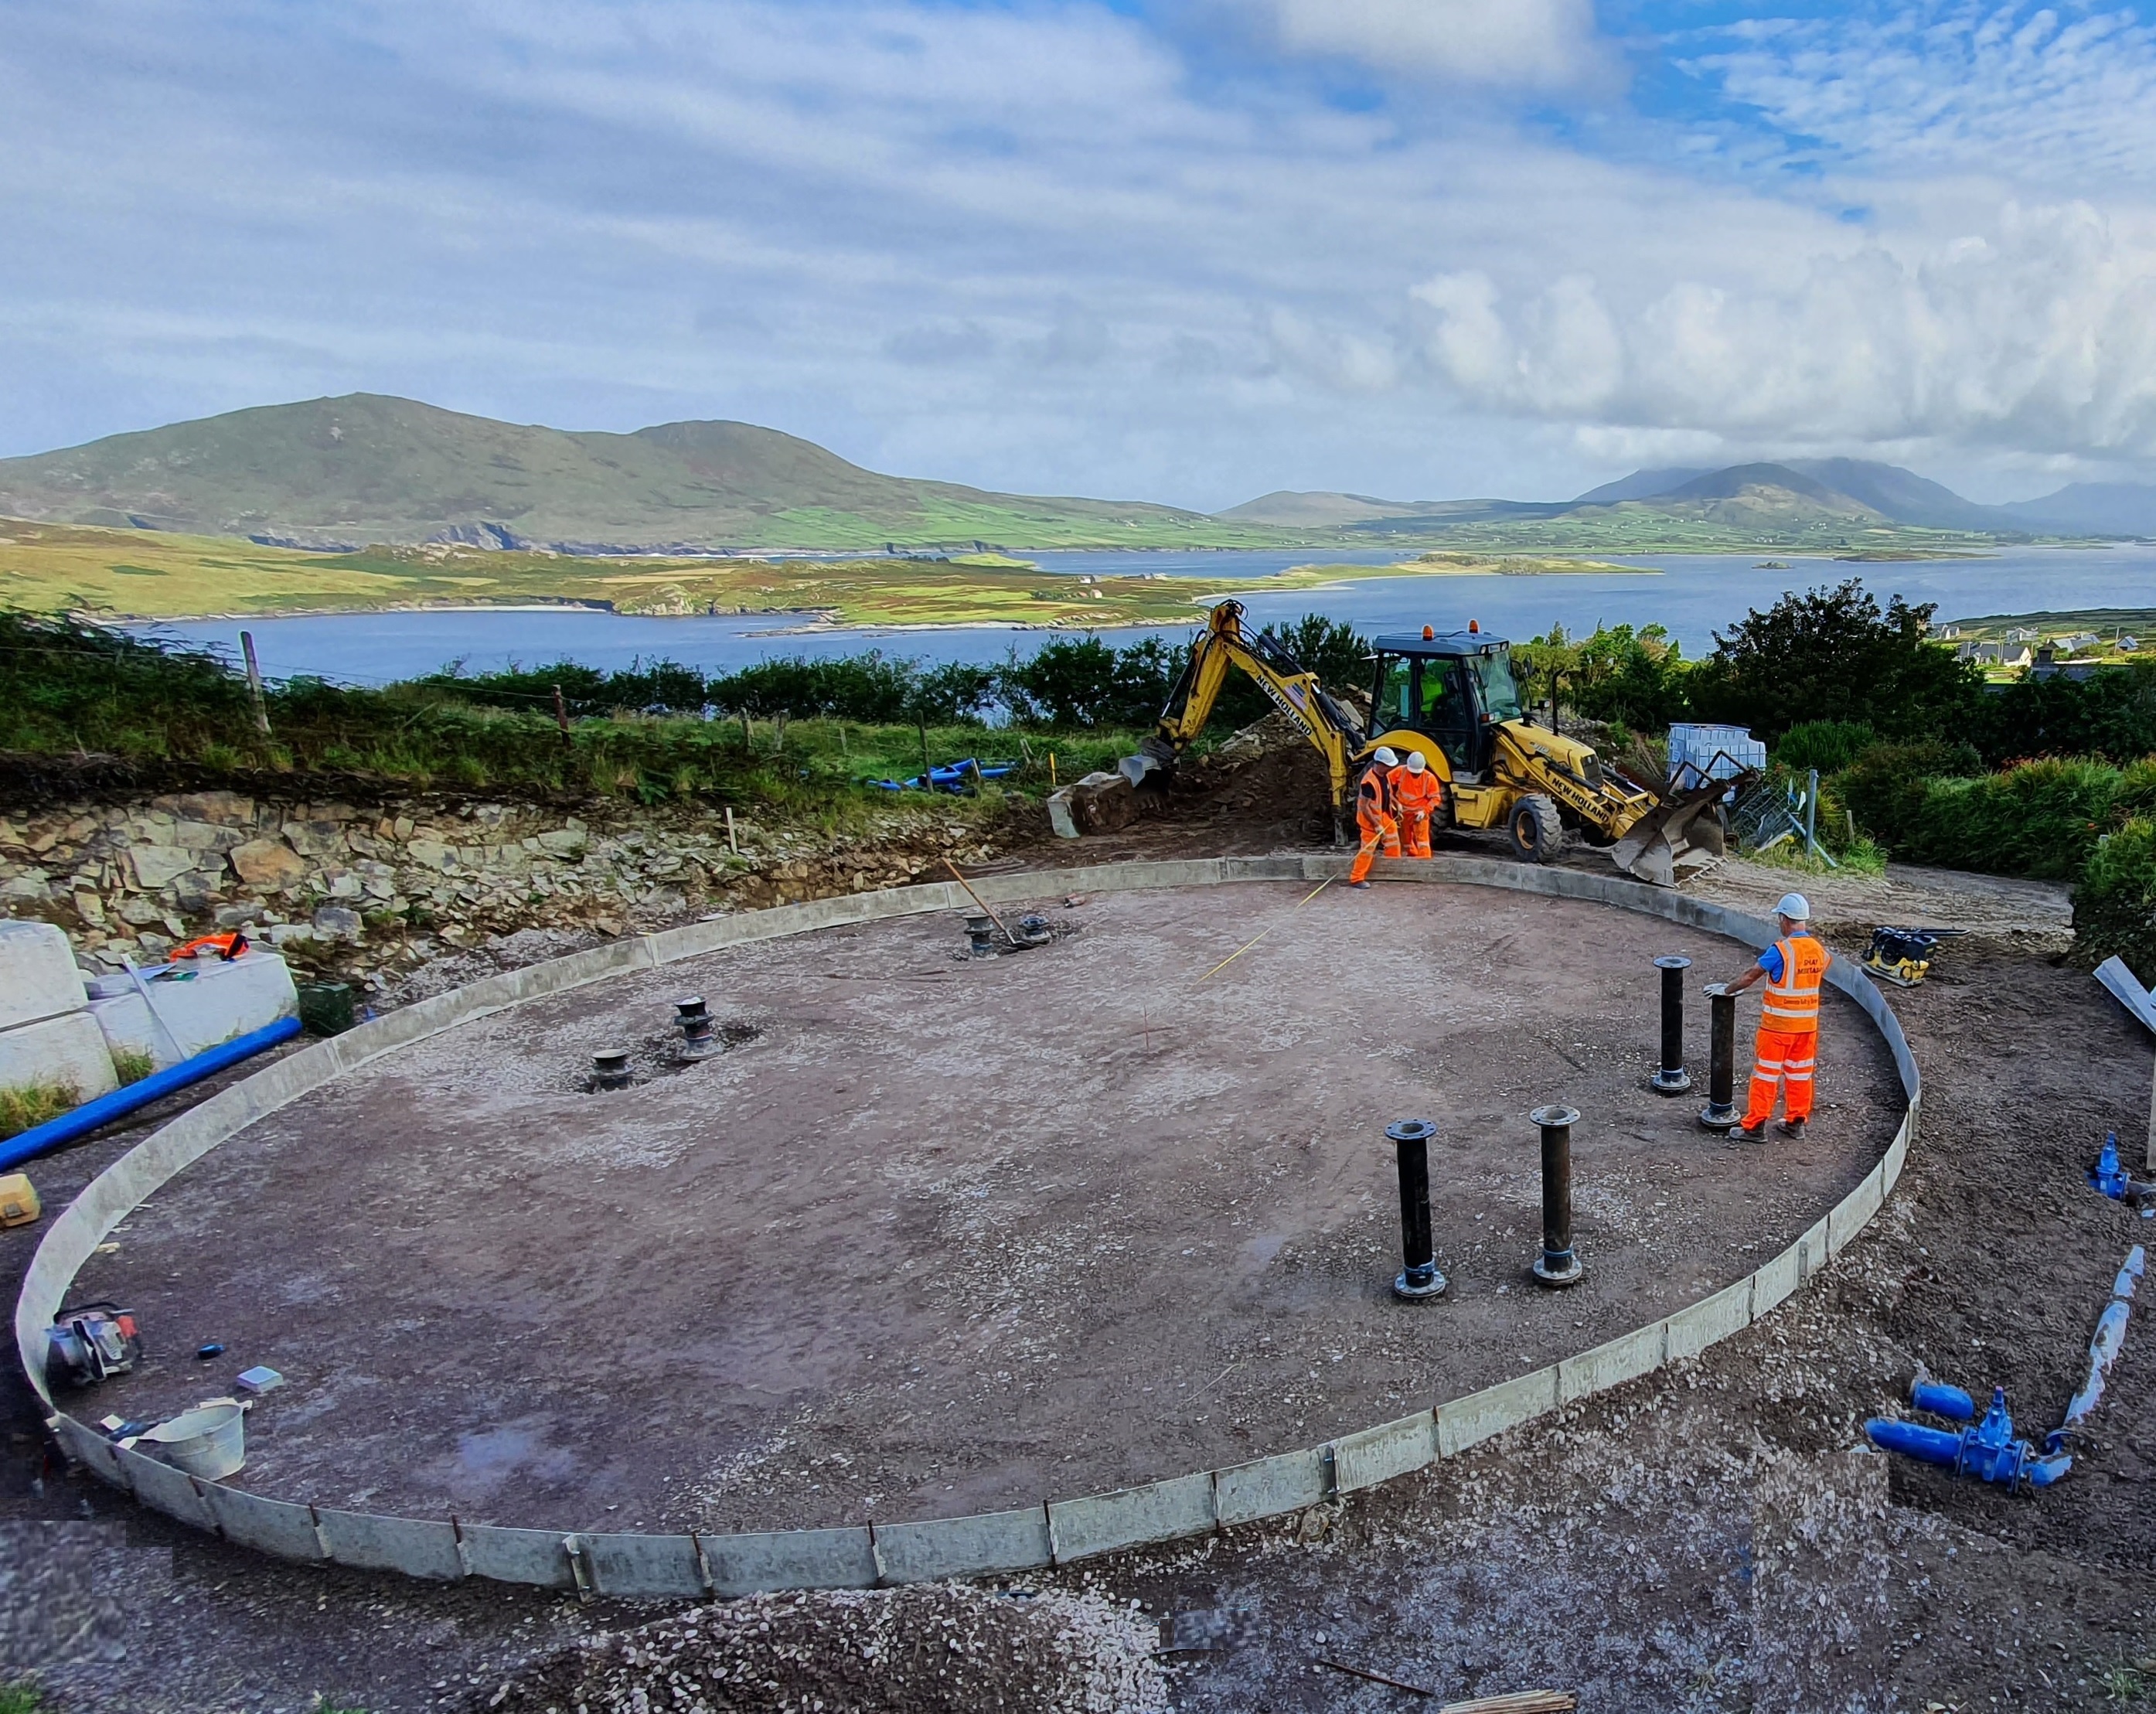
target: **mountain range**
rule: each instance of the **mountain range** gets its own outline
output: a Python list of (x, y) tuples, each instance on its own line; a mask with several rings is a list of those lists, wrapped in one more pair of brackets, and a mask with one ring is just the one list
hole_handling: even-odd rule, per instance
[(1994, 536), (2139, 536), (2156, 535), (2156, 486), (2122, 484), (2074, 484), (2041, 498), (1999, 505), (1979, 504), (1902, 467), (1874, 461), (1838, 458), (1753, 463), (1718, 469), (1648, 468), (1560, 503), (1480, 500), (1404, 502), (1338, 492), (1275, 492), (1216, 515), (1219, 518), (1283, 528), (1327, 527), (1379, 534), (1445, 530), (1462, 525), (1564, 519), (1585, 521), (1625, 509), (1744, 529), (1773, 529), (1830, 523), (1944, 531)]
[(367, 545), (444, 541), (593, 554), (782, 548), (1255, 547), (1353, 536), (1431, 536), (1464, 526), (1654, 523), (1785, 540), (1792, 531), (1891, 528), (1996, 536), (2156, 536), (2156, 486), (2078, 483), (2035, 500), (1982, 505), (1899, 466), (1853, 459), (1793, 459), (1707, 469), (1647, 468), (1564, 501), (1394, 500), (1345, 492), (1276, 492), (1212, 516), (1146, 502), (1017, 495), (868, 471), (805, 439), (737, 421), (680, 421), (619, 434), (510, 424), (400, 398), (357, 394), (231, 413), (0, 462), (0, 514), (40, 521), (244, 537), (270, 545), (346, 551)]

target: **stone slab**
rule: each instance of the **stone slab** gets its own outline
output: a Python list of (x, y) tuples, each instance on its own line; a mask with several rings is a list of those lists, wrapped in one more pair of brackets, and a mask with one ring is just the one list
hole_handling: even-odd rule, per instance
[(1296, 1512), (1327, 1500), (1332, 1492), (1331, 1471), (1326, 1448), (1293, 1451), (1214, 1471), (1215, 1516), (1223, 1527)]
[(1050, 1504), (1048, 1512), (1056, 1564), (1062, 1564), (1127, 1547), (1206, 1533), (1216, 1526), (1211, 1472), (1204, 1472), (1097, 1496)]
[(1428, 1466), (1438, 1455), (1435, 1412), (1427, 1410), (1336, 1439), (1331, 1444), (1336, 1486), (1342, 1494), (1371, 1486)]
[(118, 1080), (105, 1039), (88, 1009), (79, 1009), (0, 1030), (0, 1088), (16, 1090), (54, 1086), (72, 1090), (78, 1103), (91, 1100), (118, 1088)]
[(1045, 1506), (1033, 1506), (976, 1516), (877, 1526), (872, 1534), (880, 1583), (893, 1584), (1032, 1569), (1050, 1565), (1054, 1557)]
[(711, 1573), (714, 1593), (725, 1598), (798, 1588), (875, 1587), (878, 1578), (870, 1532), (865, 1527), (708, 1536), (701, 1538)]
[(87, 1002), (87, 990), (66, 934), (55, 926), (35, 920), (0, 920), (0, 1029), (7, 1029), (82, 1008)]

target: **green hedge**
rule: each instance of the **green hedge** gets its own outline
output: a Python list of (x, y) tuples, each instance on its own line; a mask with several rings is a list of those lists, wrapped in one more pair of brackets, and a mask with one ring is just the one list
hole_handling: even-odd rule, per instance
[(2122, 957), (2144, 984), (2156, 986), (2156, 819), (2135, 816), (2098, 844), (2074, 894), (2076, 945), (2092, 962), (2113, 955)]

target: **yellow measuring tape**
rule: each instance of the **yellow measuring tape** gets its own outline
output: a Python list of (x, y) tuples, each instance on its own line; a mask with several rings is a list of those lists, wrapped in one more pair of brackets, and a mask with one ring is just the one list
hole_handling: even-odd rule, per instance
[[(1199, 979), (1199, 985), (1253, 947), (1277, 926), (1276, 922), (1269, 926), (1235, 952), (1207, 971)], [(1297, 910), (1322, 892), (1330, 884), (1330, 877), (1291, 907)]]

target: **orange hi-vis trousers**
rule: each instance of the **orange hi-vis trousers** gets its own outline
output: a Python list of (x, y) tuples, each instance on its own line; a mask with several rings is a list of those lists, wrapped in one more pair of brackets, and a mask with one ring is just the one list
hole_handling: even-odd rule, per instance
[(1772, 1114), (1779, 1086), (1783, 1091), (1786, 1118), (1792, 1121), (1807, 1119), (1812, 1111), (1817, 1044), (1817, 1032), (1789, 1033), (1763, 1028), (1758, 1032), (1747, 1112), (1742, 1122), (1748, 1128), (1761, 1126)]
[(1388, 777), (1409, 857), (1427, 860), (1433, 857), (1430, 834), (1432, 817), (1441, 799), (1441, 788), (1434, 773), (1427, 770), (1417, 776), (1402, 766), (1391, 771)]
[(1358, 822), (1361, 837), (1360, 846), (1348, 877), (1351, 885), (1366, 880), (1380, 846), (1385, 857), (1398, 859), (1402, 854), (1399, 825), (1391, 815), (1380, 809), (1373, 813), (1366, 803), (1358, 804)]

